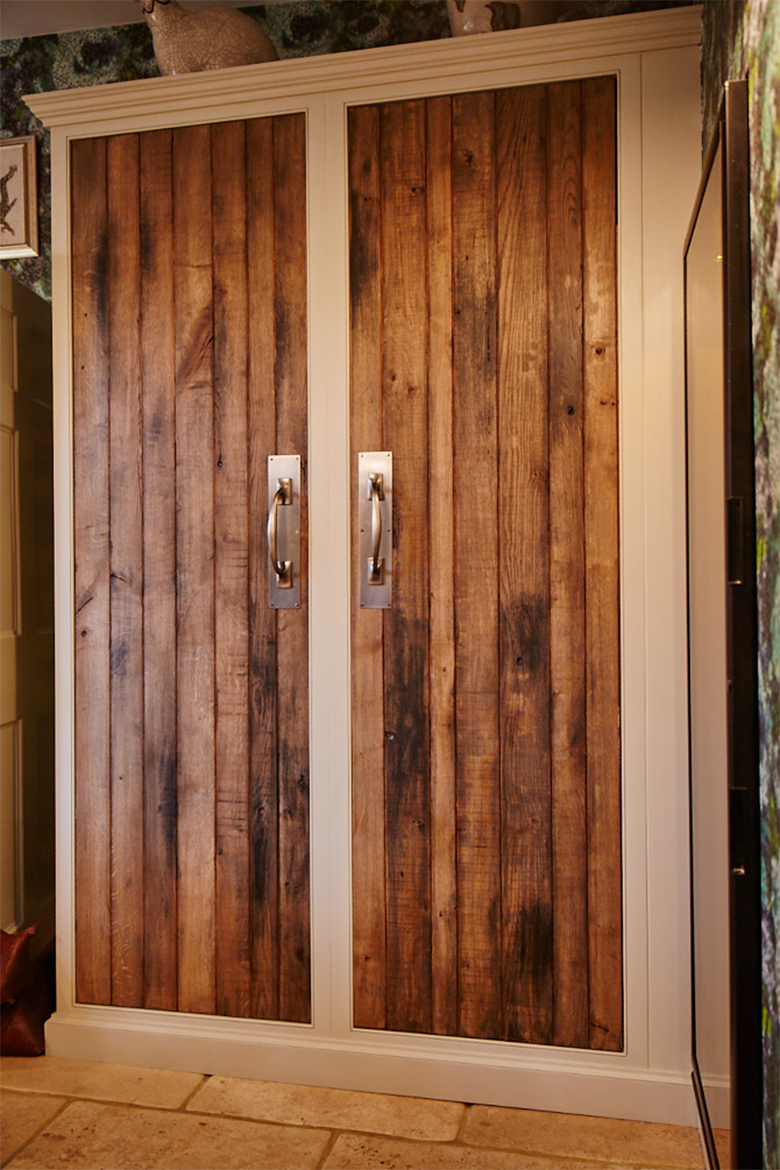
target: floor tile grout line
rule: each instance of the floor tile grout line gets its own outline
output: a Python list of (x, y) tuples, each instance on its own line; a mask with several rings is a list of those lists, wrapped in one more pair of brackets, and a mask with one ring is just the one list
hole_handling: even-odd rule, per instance
[(464, 1142), (465, 1131), (471, 1111), (472, 1105), (471, 1103), (463, 1103), (464, 1107), (463, 1113), (455, 1140), (457, 1142), (459, 1141)]
[(179, 1112), (184, 1113), (189, 1112), (188, 1107), (194, 1098), (208, 1083), (211, 1078), (211, 1074), (202, 1074), (200, 1083), (194, 1087), (181, 1104), (177, 1108), (174, 1112)]
[(324, 1167), (342, 1132), (339, 1130), (331, 1130), (331, 1131), (316, 1166), (316, 1170), (320, 1170)]
[[(185, 1105), (190, 1101), (191, 1093), (183, 1104), (173, 1106), (161, 1105), (152, 1102), (134, 1101), (119, 1098), (101, 1097), (81, 1094), (66, 1090), (58, 1090), (52, 1089), (44, 1090), (21, 1088), (14, 1086), (2, 1085), (3, 1092), (29, 1097), (40, 1096), (60, 1097), (70, 1101), (81, 1101), (91, 1103), (126, 1107), (136, 1109), (148, 1109), (162, 1113), (185, 1113), (189, 1115), (197, 1111), (185, 1110)], [(217, 1114), (205, 1114), (213, 1116), (220, 1116)]]

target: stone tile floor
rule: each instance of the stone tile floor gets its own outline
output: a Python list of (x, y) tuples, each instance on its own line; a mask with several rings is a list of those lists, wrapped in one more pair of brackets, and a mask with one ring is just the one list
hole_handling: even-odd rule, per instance
[(31, 1059), (3, 1057), (0, 1066), (0, 1155), (2, 1167), (52, 1170), (65, 1166), (111, 1170), (338, 1170), (590, 1170), (655, 1168), (689, 1170), (703, 1166), (697, 1132), (690, 1128), (279, 1084), (44, 1057)]

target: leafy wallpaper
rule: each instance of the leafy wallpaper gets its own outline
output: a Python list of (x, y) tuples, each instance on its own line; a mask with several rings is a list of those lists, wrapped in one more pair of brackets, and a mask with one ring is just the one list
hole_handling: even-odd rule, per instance
[[(145, 23), (78, 31), (0, 42), (0, 72), (3, 81), (0, 96), (0, 138), (36, 134), (38, 140), (39, 258), (1, 262), (23, 283), (46, 300), (51, 298), (50, 164), (49, 135), (23, 102), (23, 94), (138, 79), (158, 75), (150, 34)], [(436, 39), (451, 35), (445, 0), (284, 0), (280, 3), (255, 5), (243, 10), (263, 24), (281, 58), (314, 55)], [(572, 0), (562, 19), (581, 19), (677, 6), (696, 0)]]
[(708, 0), (703, 13), (703, 143), (706, 148), (716, 117), (723, 81), (748, 76), (750, 115), (751, 245), (754, 371), (754, 428), (756, 451), (757, 561), (759, 624), (759, 683), (761, 768), (763, 1019), (764, 1075), (764, 1165), (775, 1170), (780, 1166), (780, 594), (780, 250), (777, 243), (780, 232), (780, 0), (748, 0), (736, 3)]
[[(780, 247), (780, 0), (705, 0), (703, 20), (703, 140), (706, 147), (716, 115), (724, 79), (749, 76), (751, 104), (751, 183), (753, 308), (760, 646), (759, 655), (761, 760), (765, 1113), (765, 1164), (780, 1169), (780, 826)], [(23, 93), (108, 83), (157, 75), (150, 36), (145, 23), (0, 42), (0, 65), (3, 81), (0, 103), (0, 136), (38, 135), (40, 258), (4, 262), (23, 283), (50, 300), (50, 177), (48, 135), (23, 103)], [(333, 52), (440, 38), (450, 34), (444, 0), (294, 0), (287, 3), (254, 6), (246, 11), (264, 24), (281, 58)], [(672, 0), (580, 0), (566, 16), (593, 17), (675, 5)]]

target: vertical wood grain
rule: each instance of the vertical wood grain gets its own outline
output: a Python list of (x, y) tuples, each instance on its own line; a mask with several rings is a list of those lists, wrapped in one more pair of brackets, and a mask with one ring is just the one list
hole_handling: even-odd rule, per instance
[(505, 1039), (548, 1044), (552, 1039), (552, 894), (550, 772), (548, 390), (546, 95), (542, 86), (506, 90), (497, 94), (499, 313), (499, 454), (497, 482), (500, 486), (501, 764), (503, 1002), (505, 1006)]
[(427, 132), (426, 184), (427, 188), (429, 375), (429, 430), (430, 684), (431, 770), (432, 1032), (448, 1035), (456, 1033), (458, 1006), (456, 820), (454, 527), (452, 340), (452, 261), (451, 98), (431, 98), (426, 104)]
[(247, 442), (248, 400), (245, 123), (231, 122), (211, 127), (214, 278), (214, 422), (216, 749), (216, 914), (220, 960), (216, 967), (217, 1012), (236, 1017), (250, 1014), (249, 869), (248, 570), (248, 461)]
[(215, 790), (214, 779), (215, 725), (214, 598), (213, 333), (210, 127), (199, 126), (174, 130), (174, 235), (175, 241), (177, 500), (178, 838), (179, 1009), (207, 1013), (215, 1011)]
[(620, 736), (619, 721), (620, 701), (618, 497), (617, 356), (615, 85), (613, 77), (583, 81), (583, 223), (585, 472), (584, 487), (587, 723), (589, 976), (590, 1047), (614, 1050), (622, 1048), (622, 954)]
[[(384, 1028), (386, 1024), (386, 912), (385, 907), (383, 637), (383, 611), (359, 608), (359, 565), (352, 574), (351, 628), (352, 764), (353, 944), (354, 1020), (357, 1027)], [(382, 413), (382, 249), (381, 234), (380, 107), (364, 106), (349, 111), (350, 284), (350, 475), (355, 486), (359, 451), (385, 449)], [(357, 566), (358, 530), (354, 495), (350, 518), (352, 567)]]
[(140, 198), (143, 414), (144, 670), (144, 1007), (173, 1010), (177, 1007), (176, 838), (176, 569), (174, 361), (172, 134), (168, 129), (140, 135)]
[(276, 613), (268, 607), (266, 524), (267, 512), (267, 457), (275, 451), (276, 412), (275, 389), (275, 308), (274, 169), (273, 118), (251, 120), (247, 125), (247, 215), (249, 410), (250, 735), (251, 803), (250, 849), (251, 855), (251, 1015), (276, 1020), (279, 1012), (279, 937)]
[(431, 1023), (430, 794), (427, 628), (428, 624), (427, 409), (425, 154), (425, 108), (423, 102), (402, 102), (382, 106), (383, 278), (384, 321), (383, 404), (385, 443), (393, 453), (394, 573), (393, 606), (385, 612), (385, 762), (387, 954), (387, 1022), (389, 1029), (428, 1031)]
[(580, 83), (556, 83), (549, 87), (549, 158), (550, 420), (550, 549), (553, 836), (554, 935), (554, 1041), (561, 1045), (587, 1046), (589, 1038), (588, 1013), (588, 906), (585, 744), (585, 684), (583, 478), (582, 299)]
[(305, 121), (302, 114), (274, 118), (276, 289), (276, 384), (277, 453), (301, 455), (300, 569), (301, 597), (299, 610), (280, 610), (277, 615), (279, 804), (280, 1016), (285, 1019), (308, 1023), (311, 1017), (310, 927), (309, 916), (309, 676), (308, 657), (307, 392), (307, 315)]
[(110, 318), (109, 347), (111, 568), (111, 735), (112, 1003), (122, 1006), (141, 1006), (143, 998), (143, 850), (139, 835), (143, 825), (143, 642), (142, 423), (140, 332), (140, 268), (138, 135), (124, 135), (109, 139), (107, 148), (109, 269), (108, 288)]
[(501, 486), (497, 483), (495, 223), (494, 96), (488, 92), (453, 98), (454, 376), (456, 604), (456, 686), (458, 787), (458, 901), (460, 1033), (471, 1037), (495, 1037), (501, 1030), (501, 925), (499, 740), (498, 581), (498, 512)]
[(76, 996), (81, 1003), (111, 1003), (111, 938), (110, 673), (110, 534), (108, 448), (109, 432), (107, 280), (107, 202), (106, 139), (76, 141), (72, 145), (71, 213), (72, 217), (73, 315), (75, 574), (75, 683), (76, 693), (75, 772)]

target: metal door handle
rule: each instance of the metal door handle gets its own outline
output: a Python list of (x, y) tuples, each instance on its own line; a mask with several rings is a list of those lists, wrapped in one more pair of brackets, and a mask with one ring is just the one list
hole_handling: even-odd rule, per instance
[(360, 452), (358, 458), (358, 545), (359, 601), (362, 608), (390, 608), (392, 604), (393, 554), (392, 522), (393, 496), (393, 469), (392, 452)]
[(272, 565), (277, 579), (277, 588), (290, 588), (292, 584), (292, 565), (290, 561), (280, 561), (278, 557), (278, 535), (277, 512), (279, 505), (292, 505), (292, 490), (290, 477), (283, 477), (278, 480), (278, 486), (273, 498), (268, 518), (267, 531), (269, 551)]
[(284, 456), (268, 456), (268, 504), (267, 537), (269, 557), (268, 568), (268, 603), (270, 608), (290, 609), (299, 607), (301, 590), (300, 573), (300, 514), (301, 484), (300, 455)]
[(382, 559), (379, 555), (381, 546), (382, 528), (381, 501), (384, 497), (383, 484), (383, 476), (379, 473), (373, 472), (368, 475), (368, 491), (372, 504), (371, 534), (372, 552), (368, 567), (369, 583), (374, 584), (382, 584), (383, 578)]

